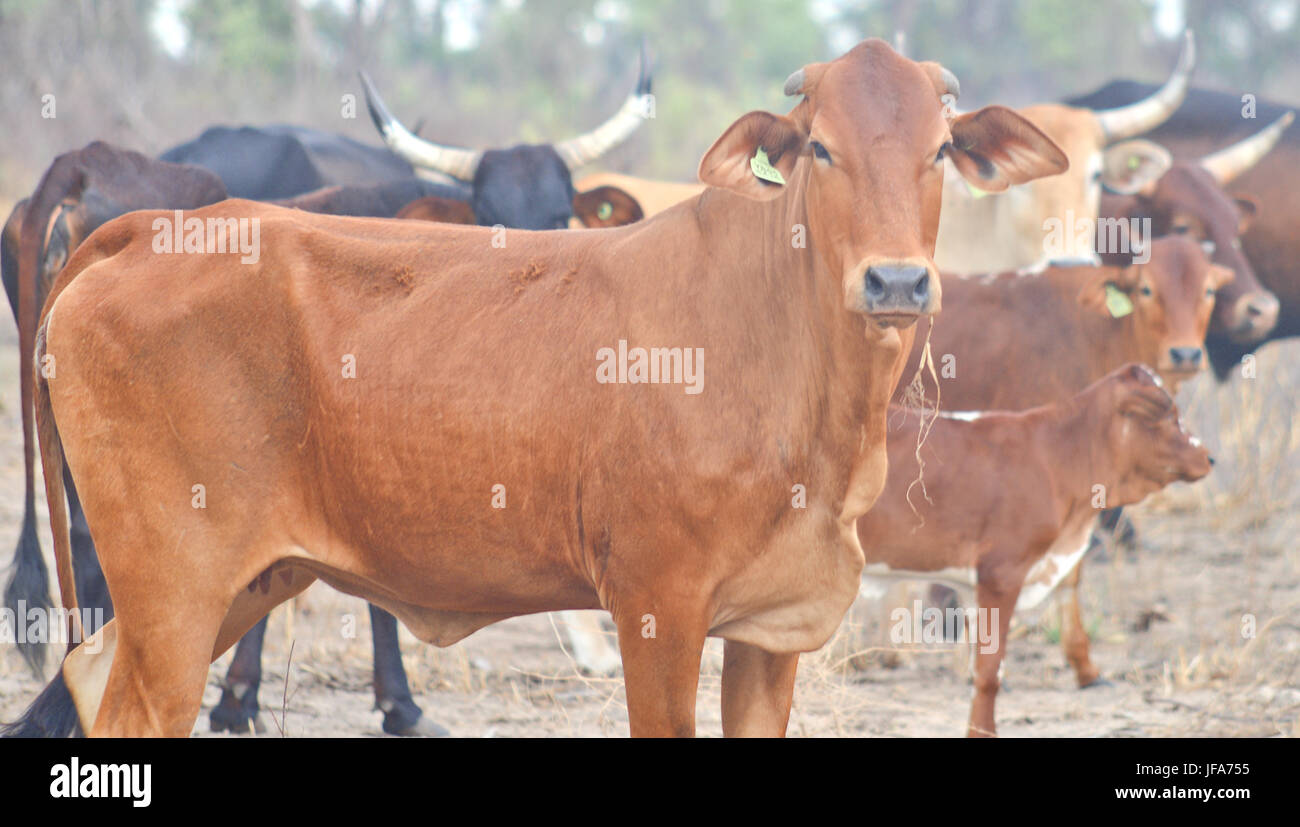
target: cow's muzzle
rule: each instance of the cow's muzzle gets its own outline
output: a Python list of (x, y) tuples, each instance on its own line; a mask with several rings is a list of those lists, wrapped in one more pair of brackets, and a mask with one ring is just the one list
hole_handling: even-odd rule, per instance
[(1241, 296), (1232, 306), (1229, 324), (1231, 339), (1244, 344), (1258, 341), (1268, 334), (1276, 324), (1279, 311), (1279, 302), (1271, 292), (1259, 291)]
[(936, 312), (937, 292), (933, 290), (931, 274), (928, 268), (918, 265), (882, 265), (869, 266), (864, 275), (864, 301), (866, 312), (882, 321), (891, 320), (913, 320), (920, 315)]

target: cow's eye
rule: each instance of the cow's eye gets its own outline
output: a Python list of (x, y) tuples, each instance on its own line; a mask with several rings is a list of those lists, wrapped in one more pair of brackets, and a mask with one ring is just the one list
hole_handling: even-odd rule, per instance
[(816, 141), (811, 141), (812, 147), (815, 157), (828, 163), (828, 164), (832, 163), (830, 154), (822, 144)]
[(1153, 289), (1148, 285), (1142, 285), (1140, 289), (1141, 295), (1149, 297), (1153, 295)]
[(948, 150), (952, 149), (952, 144), (949, 142), (945, 142), (939, 149), (934, 160), (935, 165), (941, 163), (947, 154)]
[(1180, 224), (1172, 227), (1172, 232), (1176, 234), (1183, 235), (1189, 233), (1191, 229), (1189, 225)]
[(1213, 287), (1207, 287), (1205, 294), (1207, 298), (1213, 298), (1216, 294), (1216, 289)]

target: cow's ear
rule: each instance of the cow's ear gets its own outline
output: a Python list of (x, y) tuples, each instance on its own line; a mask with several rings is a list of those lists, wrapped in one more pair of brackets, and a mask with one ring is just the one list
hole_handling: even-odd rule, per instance
[(1212, 264), (1210, 267), (1208, 277), (1208, 285), (1216, 290), (1231, 282), (1235, 279), (1235, 271), (1230, 268), (1224, 266)]
[(1111, 318), (1122, 318), (1133, 312), (1131, 293), (1137, 283), (1137, 269), (1135, 265), (1121, 268), (1102, 267), (1098, 269), (1097, 275), (1089, 279), (1078, 295), (1078, 302), (1084, 308)]
[(1151, 195), (1159, 179), (1168, 171), (1172, 164), (1172, 157), (1164, 147), (1148, 140), (1134, 139), (1117, 143), (1104, 150), (1102, 158), (1102, 184), (1110, 191), (1125, 195)]
[(644, 214), (639, 203), (632, 195), (619, 188), (611, 186), (600, 186), (587, 191), (576, 193), (573, 200), (573, 213), (585, 227), (592, 228), (614, 227), (632, 223), (643, 218)]
[(719, 137), (705, 154), (699, 166), (698, 177), (705, 184), (726, 189), (756, 200), (769, 200), (781, 194), (807, 141), (807, 133), (792, 119), (762, 111), (755, 111), (742, 116)]
[(447, 223), (474, 225), (478, 223), (472, 207), (466, 202), (437, 196), (426, 196), (410, 203), (397, 213), (396, 218), (422, 220)]
[(1003, 106), (988, 106), (976, 111), (956, 116), (950, 123), (952, 142), (945, 152), (959, 172), (973, 187), (984, 191), (995, 192), (1042, 177), (1063, 173), (1069, 169), (1069, 159), (1051, 139), (1024, 117)]
[(1247, 195), (1236, 195), (1234, 201), (1239, 214), (1238, 229), (1238, 234), (1240, 235), (1245, 233), (1257, 215), (1259, 210), (1257, 201), (1254, 197)]

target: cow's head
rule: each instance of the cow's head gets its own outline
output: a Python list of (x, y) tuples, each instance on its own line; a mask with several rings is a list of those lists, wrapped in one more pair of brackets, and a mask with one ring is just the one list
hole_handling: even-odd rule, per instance
[[(1169, 80), (1151, 96), (1127, 106), (1106, 110), (1094, 110), (1052, 103), (1018, 109), (1061, 148), (1069, 160), (1069, 173), (1040, 179), (997, 200), (982, 200), (985, 194), (976, 182), (973, 189), (949, 180), (945, 193), (944, 267), (959, 272), (1013, 269), (1048, 263), (1062, 265), (1098, 262), (1090, 244), (1055, 250), (1048, 242), (1060, 235), (1049, 232), (1052, 226), (1063, 227), (1072, 238), (1077, 221), (1097, 219), (1102, 192), (1131, 193), (1160, 177), (1173, 162), (1167, 150), (1149, 141), (1132, 139), (1164, 122), (1180, 106), (1188, 90), (1195, 57), (1194, 39), (1189, 31), (1178, 64)], [(994, 251), (986, 248), (995, 229), (1015, 240)]]
[(1228, 195), (1223, 188), (1252, 167), (1274, 147), (1294, 118), (1289, 112), (1260, 132), (1195, 162), (1179, 162), (1155, 183), (1137, 195), (1136, 210), (1151, 217), (1151, 232), (1154, 236), (1178, 234), (1213, 244), (1212, 261), (1232, 269), (1236, 277), (1219, 295), (1212, 322), (1213, 329), (1226, 333), (1232, 340), (1243, 344), (1258, 341), (1271, 331), (1277, 320), (1279, 305), (1277, 297), (1259, 282), (1251, 265), (1243, 253), (1240, 238), (1256, 215), (1257, 203), (1249, 197)]
[(1233, 270), (1212, 263), (1200, 243), (1184, 237), (1168, 236), (1152, 242), (1149, 261), (1120, 268), (1101, 268), (1082, 290), (1078, 299), (1084, 306), (1122, 322), (1132, 337), (1141, 361), (1156, 368), (1166, 385), (1175, 391), (1181, 383), (1201, 370), (1205, 366), (1204, 341), (1219, 288), (1233, 279)]
[(651, 83), (643, 48), (639, 80), (634, 91), (614, 117), (589, 132), (554, 145), (520, 145), (506, 149), (474, 150), (445, 146), (415, 136), (391, 115), (364, 72), (361, 79), (372, 119), (390, 149), (419, 169), (434, 170), (472, 185), (470, 205), (479, 225), (539, 230), (566, 228), (573, 213), (574, 190), (571, 172), (595, 160), (630, 136), (652, 112)]
[(1201, 479), (1210, 472), (1213, 461), (1207, 449), (1183, 427), (1176, 404), (1157, 376), (1145, 365), (1129, 364), (1114, 371), (1085, 391), (1097, 412), (1106, 422), (1106, 446), (1119, 474), (1120, 491), (1111, 492), (1108, 501), (1118, 504), (1134, 503), (1173, 482), (1191, 482)]
[(1033, 125), (1007, 108), (993, 106), (952, 118), (947, 103), (959, 93), (956, 77), (936, 63), (917, 63), (901, 57), (881, 40), (868, 40), (832, 62), (809, 64), (789, 77), (785, 93), (803, 98), (787, 116), (754, 111), (735, 121), (704, 155), (698, 173), (702, 182), (760, 200), (776, 198), (789, 190), (791, 198), (801, 198), (810, 242), (828, 271), (842, 279), (844, 301), (849, 310), (870, 314), (882, 325), (910, 325), (920, 315), (939, 311), (941, 286), (933, 259), (946, 158), (951, 159), (959, 173), (983, 189), (994, 191), (1066, 169), (1068, 161), (1056, 146)]

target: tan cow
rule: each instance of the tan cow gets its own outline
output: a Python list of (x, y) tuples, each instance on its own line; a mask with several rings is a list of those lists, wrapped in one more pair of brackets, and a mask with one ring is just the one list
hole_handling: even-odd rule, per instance
[[(897, 408), (888, 431), (889, 474), (883, 495), (857, 525), (866, 560), (864, 584), (893, 579), (937, 579), (966, 593), (964, 605), (979, 608), (970, 621), (951, 624), (973, 644), (975, 689), (967, 735), (996, 735), (994, 707), (1012, 614), (1039, 605), (1084, 555), (1096, 516), (1097, 485), (1103, 487), (1110, 505), (1134, 504), (1173, 481), (1194, 481), (1208, 474), (1212, 462), (1205, 448), (1182, 428), (1173, 400), (1146, 366), (1129, 365), (1114, 371), (1069, 400), (1020, 412), (991, 412), (968, 416), (945, 414), (934, 421), (920, 450), (923, 468), (917, 463), (919, 417)], [(892, 635), (905, 637), (910, 628), (934, 619), (914, 616), (919, 605), (894, 611)]]
[(1134, 193), (1162, 175), (1172, 163), (1168, 151), (1148, 141), (1119, 141), (1148, 131), (1172, 115), (1186, 95), (1195, 58), (1194, 38), (1188, 31), (1177, 66), (1166, 84), (1148, 98), (1123, 107), (1099, 111), (1056, 104), (1041, 104), (1017, 110), (1052, 138), (1069, 157), (1070, 172), (992, 195), (951, 175), (947, 176), (935, 260), (944, 273), (968, 274), (1041, 267), (1048, 263), (1096, 262), (1097, 257), (1090, 243), (1053, 244), (1053, 227), (1065, 228), (1064, 239), (1075, 240), (1078, 222), (1097, 222), (1102, 188), (1119, 193)]
[[(444, 646), (504, 617), (552, 610), (607, 609), (617, 626), (632, 735), (692, 735), (700, 659), (706, 636), (725, 639), (721, 717), (726, 735), (784, 734), (799, 654), (823, 645), (857, 593), (863, 557), (854, 526), (885, 483), (885, 416), (919, 317), (939, 310), (940, 288), (932, 257), (946, 156), (985, 190), (1064, 170), (1065, 156), (1028, 121), (999, 106), (948, 119), (939, 103), (957, 84), (938, 64), (907, 61), (873, 39), (831, 62), (809, 64), (788, 79), (785, 92), (803, 97), (787, 116), (754, 111), (734, 122), (703, 157), (699, 177), (712, 187), (696, 200), (626, 228), (560, 233), (508, 232), (502, 246), (492, 228), (330, 217), (233, 200), (190, 214), (199, 223), (231, 217), (260, 222), (261, 252), (255, 265), (219, 255), (157, 255), (151, 248), (162, 213), (138, 212), (100, 228), (65, 267), (41, 323), (39, 356), (57, 356), (58, 374), (38, 383), (38, 417), (62, 597), (75, 608), (60, 480), (64, 456), (77, 481), (117, 612), (93, 646), (79, 645), (15, 731), (42, 731), (42, 713), (72, 702), (90, 735), (188, 735), (198, 712), (209, 663), (270, 609), (318, 579), (391, 610), (421, 639)], [(675, 370), (647, 370), (647, 351), (672, 360)], [(790, 243), (796, 225), (806, 228), (807, 246)], [(792, 486), (804, 486), (803, 507), (792, 507)]]

